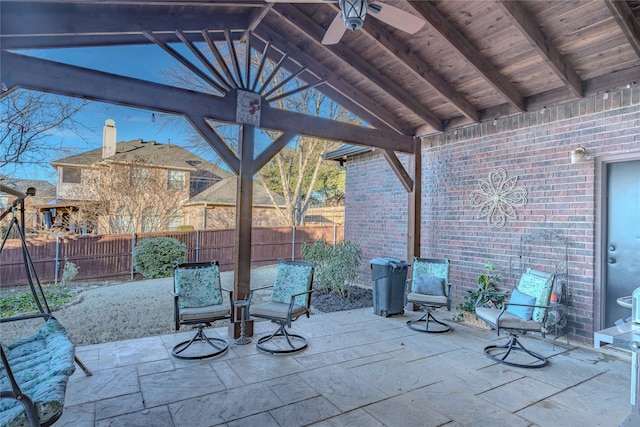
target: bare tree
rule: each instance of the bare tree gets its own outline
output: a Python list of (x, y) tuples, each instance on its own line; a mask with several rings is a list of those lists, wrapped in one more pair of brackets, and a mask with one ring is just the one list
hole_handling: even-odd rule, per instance
[(0, 117), (0, 167), (20, 163), (32, 163), (37, 164), (46, 162), (46, 154), (52, 146), (49, 139), (54, 132), (70, 132), (79, 134), (79, 129), (84, 126), (76, 120), (76, 115), (88, 102), (54, 95), (22, 90), (17, 90), (6, 94), (0, 99), (1, 106)]
[(98, 227), (102, 233), (122, 233), (164, 231), (182, 223), (181, 203), (189, 197), (188, 175), (172, 176), (169, 170), (150, 166), (140, 157), (130, 163), (100, 162), (87, 172), (85, 183), (77, 191), (77, 198), (83, 201), (74, 221), (79, 222), (94, 220), (98, 222)]

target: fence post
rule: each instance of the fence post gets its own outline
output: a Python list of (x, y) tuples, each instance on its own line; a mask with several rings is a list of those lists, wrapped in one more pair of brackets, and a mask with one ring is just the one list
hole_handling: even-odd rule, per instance
[(54, 282), (56, 286), (58, 284), (58, 280), (60, 264), (59, 253), (60, 237), (57, 233), (56, 237), (56, 241), (55, 260), (55, 265)]
[(295, 261), (295, 243), (296, 229), (295, 225), (293, 226), (292, 227), (292, 245), (291, 260), (294, 261)]
[(195, 262), (199, 262), (199, 230), (195, 230), (196, 235), (195, 250)]
[(337, 226), (334, 222), (333, 229), (333, 243), (335, 247), (337, 243)]
[(133, 232), (131, 236), (132, 236), (131, 243), (131, 258), (130, 262), (131, 266), (130, 273), (130, 280), (133, 280), (134, 274), (134, 269), (133, 254), (135, 246), (135, 232)]

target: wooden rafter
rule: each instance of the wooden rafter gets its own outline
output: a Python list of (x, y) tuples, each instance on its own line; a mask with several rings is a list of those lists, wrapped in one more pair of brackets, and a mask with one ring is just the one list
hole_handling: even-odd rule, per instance
[[(473, 66), (480, 72), (487, 82), (491, 85), (507, 99), (514, 107), (520, 111), (525, 111), (525, 102), (524, 97), (485, 57), (481, 55), (468, 39), (461, 34), (437, 9), (431, 2), (410, 1), (411, 6), (455, 49)], [(467, 116), (477, 121), (479, 116), (476, 111), (476, 117)], [(444, 97), (449, 98), (446, 94), (442, 94)]]
[(258, 27), (266, 16), (267, 16), (274, 5), (274, 3), (268, 3), (258, 10), (254, 11), (251, 15), (249, 21), (250, 22), (245, 31), (240, 39), (241, 42), (245, 42), (249, 38), (251, 37), (251, 33)]
[(611, 13), (638, 56), (640, 57), (640, 23), (633, 15), (633, 13), (627, 2), (608, 0), (604, 0)]
[[(321, 74), (317, 77), (327, 78), (331, 83), (330, 89), (326, 84), (324, 90), (326, 94), (352, 112), (379, 129), (390, 129), (405, 134), (413, 134), (411, 129), (404, 125), (394, 116), (387, 111), (379, 109), (373, 101), (368, 97), (325, 66), (307, 55), (298, 47), (281, 36), (276, 32), (262, 25), (258, 33), (254, 33), (254, 36), (259, 36), (264, 42), (271, 41), (285, 50), (290, 59), (295, 59), (296, 64), (306, 63), (315, 70), (314, 75)], [(271, 58), (276, 62), (280, 58)]]
[(237, 88), (238, 84), (235, 79), (228, 67), (224, 58), (215, 44), (214, 40), (211, 37), (208, 30), (201, 30), (202, 37), (206, 42), (210, 50), (214, 56), (219, 66), (223, 72), (227, 79), (226, 83), (233, 88)]
[[(2, 64), (2, 81), (9, 90), (18, 87), (51, 93), (137, 107), (195, 118), (202, 117), (227, 122), (236, 122), (236, 91), (231, 91), (223, 98), (216, 96), (132, 78), (2, 51), (0, 57)], [(266, 105), (261, 112), (261, 126), (268, 129), (280, 130), (359, 145), (364, 145), (403, 152), (411, 152), (413, 138), (407, 136), (293, 112), (271, 108)]]
[(181, 31), (178, 30), (175, 32), (178, 37), (189, 49), (199, 60), (206, 68), (209, 72), (215, 76), (219, 84), (215, 86), (220, 92), (225, 93), (231, 89), (225, 79), (216, 68), (197, 47), (189, 40), (185, 36)]
[[(448, 83), (443, 77), (422, 61), (417, 56), (410, 54), (407, 50), (378, 20), (366, 20), (361, 32), (375, 39), (390, 55), (395, 57), (406, 66), (407, 72), (413, 74), (419, 81), (431, 87), (458, 109), (458, 111), (475, 122), (479, 121), (479, 116), (478, 112), (473, 105), (469, 102)], [(340, 10), (334, 6), (338, 12)]]
[(235, 72), (235, 80), (240, 88), (244, 88), (243, 80), (240, 69), (239, 59), (229, 29), (225, 29), (224, 33), (227, 44), (231, 58), (232, 65)]
[[(337, 45), (323, 46), (336, 57), (376, 85), (379, 89), (387, 94), (398, 102), (403, 104), (415, 114), (434, 128), (438, 130), (442, 130), (442, 124), (440, 120), (425, 107), (396, 83), (374, 68), (360, 57), (355, 55), (342, 44), (335, 44)], [(272, 10), (281, 17), (285, 19), (298, 28), (301, 32), (305, 33), (316, 45), (322, 46), (322, 39), (324, 35), (324, 29), (297, 8), (292, 6), (282, 4)]]
[(571, 65), (560, 53), (554, 44), (547, 37), (542, 31), (531, 15), (526, 10), (524, 5), (518, 2), (510, 1), (498, 1), (497, 4), (505, 13), (511, 21), (521, 32), (553, 71), (564, 83), (576, 97), (583, 97), (583, 82)]
[(166, 43), (154, 37), (153, 33), (147, 30), (143, 31), (143, 35), (177, 60), (186, 68), (188, 69), (200, 78), (209, 84), (223, 94), (226, 92), (216, 81), (197, 67), (190, 61)]

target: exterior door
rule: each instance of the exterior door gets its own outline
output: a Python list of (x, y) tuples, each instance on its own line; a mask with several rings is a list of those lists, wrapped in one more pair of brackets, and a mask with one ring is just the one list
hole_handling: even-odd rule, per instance
[(617, 320), (628, 318), (631, 314), (630, 309), (619, 306), (616, 301), (619, 297), (631, 295), (634, 289), (640, 286), (640, 160), (607, 164), (607, 218), (605, 258), (606, 271), (605, 296), (605, 327), (613, 326)]

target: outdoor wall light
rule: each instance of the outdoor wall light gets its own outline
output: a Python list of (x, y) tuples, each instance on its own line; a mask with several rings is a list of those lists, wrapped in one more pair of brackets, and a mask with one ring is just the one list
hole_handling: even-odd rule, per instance
[(360, 29), (364, 22), (366, 15), (369, 2), (368, 0), (339, 0), (339, 5), (342, 12), (342, 17), (346, 27), (353, 31)]
[(587, 160), (587, 159), (591, 158), (591, 156), (587, 156), (586, 149), (582, 147), (579, 147), (570, 152), (570, 154), (571, 164), (575, 164), (579, 163), (583, 160)]

